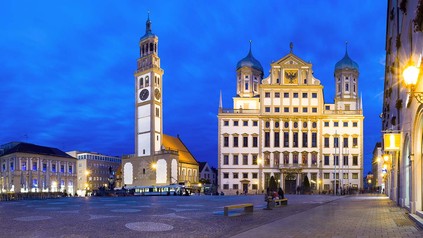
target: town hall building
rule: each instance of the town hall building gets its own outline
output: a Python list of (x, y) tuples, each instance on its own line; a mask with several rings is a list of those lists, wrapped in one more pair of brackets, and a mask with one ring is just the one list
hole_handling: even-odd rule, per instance
[(362, 103), (358, 93), (359, 77), (359, 65), (351, 59), (346, 51), (344, 56), (335, 66), (334, 74), (335, 94), (334, 103), (325, 103), (323, 93), (323, 86), (318, 79), (313, 76), (312, 64), (305, 61), (293, 53), (293, 44), (291, 43), (289, 53), (270, 65), (269, 75), (265, 77), (262, 65), (252, 54), (251, 47), (247, 56), (239, 61), (236, 66), (236, 91), (231, 108), (224, 108), (220, 99), (218, 118), (218, 173), (219, 190), (227, 194), (244, 193), (262, 193), (268, 186), (271, 175), (286, 193), (295, 193), (297, 189), (302, 189), (305, 178), (309, 179), (311, 190), (316, 193), (323, 192), (345, 191), (362, 188), (363, 164), (363, 118)]

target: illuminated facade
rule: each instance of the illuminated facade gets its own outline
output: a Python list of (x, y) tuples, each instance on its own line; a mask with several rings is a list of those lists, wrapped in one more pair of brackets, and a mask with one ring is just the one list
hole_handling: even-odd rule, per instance
[(199, 169), (198, 163), (180, 139), (179, 137), (168, 136), (163, 133), (163, 111), (162, 78), (164, 71), (160, 67), (160, 59), (158, 55), (158, 37), (152, 31), (150, 18), (147, 19), (146, 26), (146, 32), (139, 42), (139, 53), (140, 57), (137, 61), (137, 69), (134, 75), (135, 79), (135, 155), (123, 156), (123, 184), (128, 186), (155, 185), (164, 185), (178, 183), (183, 183), (187, 185), (198, 183)]
[(229, 194), (238, 192), (260, 193), (267, 189), (270, 177), (273, 176), (286, 193), (295, 193), (298, 187), (303, 187), (303, 182), (306, 176), (311, 183), (311, 189), (315, 192), (327, 192), (343, 189), (362, 189), (363, 161), (363, 121), (362, 106), (358, 91), (358, 82), (359, 72), (358, 65), (346, 54), (335, 66), (335, 74), (336, 95), (332, 104), (324, 102), (322, 85), (313, 75), (312, 64), (303, 60), (293, 53), (293, 47), (291, 43), (291, 52), (270, 65), (270, 75), (263, 79), (263, 68), (258, 60), (252, 55), (251, 46), (248, 55), (238, 62), (236, 72), (236, 94), (233, 98), (233, 107), (229, 109), (223, 107), (221, 98), (218, 116), (218, 144), (219, 190)]
[(11, 142), (0, 146), (0, 159), (1, 171), (0, 184), (1, 192), (14, 192), (18, 193), (23, 192), (65, 192), (73, 195), (76, 190), (76, 159), (69, 155), (59, 149), (21, 142)]
[(121, 164), (121, 157), (103, 155), (98, 153), (90, 152), (71, 151), (66, 153), (77, 159), (77, 192), (81, 195), (85, 194), (85, 190), (95, 190), (101, 187), (105, 187), (106, 188), (110, 187), (110, 182), (114, 181), (116, 183), (114, 184), (117, 188), (116, 180), (116, 173)]
[[(393, 150), (383, 147), (384, 153), (388, 159), (385, 163), (388, 167), (388, 182), (386, 191), (390, 198), (399, 205), (408, 209), (411, 216), (419, 216), (423, 219), (423, 159), (422, 155), (423, 147), (423, 103), (416, 95), (422, 95), (417, 93), (412, 96), (409, 92), (423, 92), (422, 74), (423, 36), (423, 2), (418, 0), (397, 1), (389, 0), (387, 12), (386, 51), (386, 60), (383, 107), (381, 116), (382, 120), (382, 129), (385, 134), (397, 133), (400, 141), (399, 150)], [(419, 67), (420, 71), (415, 85), (406, 87), (403, 74), (404, 70), (411, 65)], [(391, 138), (384, 136), (384, 144)]]

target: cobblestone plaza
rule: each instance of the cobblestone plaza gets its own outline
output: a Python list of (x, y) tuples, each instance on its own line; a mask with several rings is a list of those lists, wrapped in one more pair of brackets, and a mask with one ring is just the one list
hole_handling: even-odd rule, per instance
[[(230, 237), (234, 236), (239, 237), (423, 237), (423, 231), (412, 221), (408, 217), (405, 210), (396, 206), (387, 197), (368, 195), (339, 197), (323, 195), (288, 195), (289, 205), (271, 210), (263, 210), (265, 204), (261, 195), (251, 195), (247, 196), (215, 196), (123, 197), (111, 198), (105, 197), (67, 198), (40, 200), (27, 200), (4, 202), (0, 202), (0, 237)], [(254, 203), (254, 210), (253, 214), (240, 214), (234, 213), (228, 217), (223, 216), (223, 206), (241, 203)]]

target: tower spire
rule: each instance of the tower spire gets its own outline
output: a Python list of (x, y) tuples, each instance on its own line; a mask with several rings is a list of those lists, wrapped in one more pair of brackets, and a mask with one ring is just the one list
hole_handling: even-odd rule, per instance
[(222, 91), (220, 90), (219, 105), (219, 110), (221, 113), (223, 105), (222, 104)]
[(151, 21), (149, 17), (150, 13), (150, 11), (148, 11), (148, 18), (146, 22), (146, 34), (149, 33), (153, 32), (152, 31), (151, 28)]
[(348, 55), (348, 41), (345, 41), (345, 45), (346, 49), (345, 47), (346, 51), (346, 55)]
[(293, 53), (293, 42), (290, 42), (290, 53)]

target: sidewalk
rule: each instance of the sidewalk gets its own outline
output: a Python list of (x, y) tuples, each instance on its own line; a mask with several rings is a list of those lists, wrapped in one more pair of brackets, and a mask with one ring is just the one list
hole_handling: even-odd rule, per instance
[(292, 215), (244, 232), (232, 237), (332, 237), (417, 237), (423, 237), (423, 231), (409, 218), (406, 210), (398, 207), (384, 195), (370, 195), (348, 196), (333, 201), (303, 212)]

